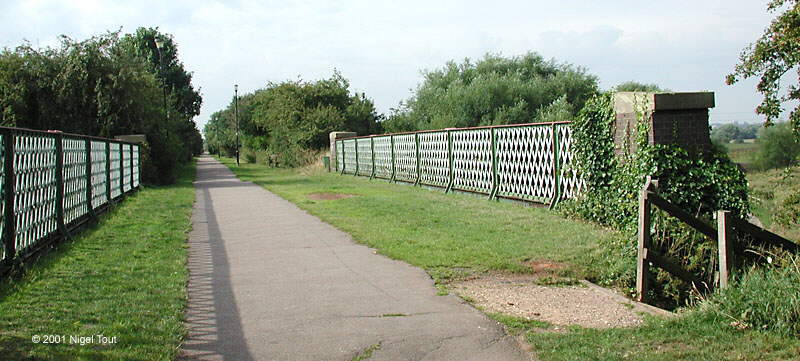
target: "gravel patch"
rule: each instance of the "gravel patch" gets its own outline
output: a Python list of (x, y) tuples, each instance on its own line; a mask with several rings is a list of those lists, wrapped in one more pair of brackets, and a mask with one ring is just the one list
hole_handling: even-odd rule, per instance
[(475, 306), (486, 312), (503, 314), (535, 320), (545, 321), (557, 326), (575, 325), (592, 328), (631, 327), (642, 323), (642, 318), (630, 303), (620, 302), (619, 296), (615, 297), (607, 290), (603, 291), (596, 287), (588, 287), (583, 285), (571, 286), (542, 286), (535, 283), (536, 276), (489, 276), (450, 284), (452, 290), (460, 296), (471, 300)]

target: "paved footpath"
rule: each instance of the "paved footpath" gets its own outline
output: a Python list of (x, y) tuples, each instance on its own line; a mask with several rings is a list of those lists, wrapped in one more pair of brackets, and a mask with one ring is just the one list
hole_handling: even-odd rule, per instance
[(212, 158), (205, 156), (198, 161), (196, 188), (197, 196), (189, 242), (189, 304), (187, 314), (188, 336), (181, 349), (181, 358), (193, 360), (349, 360), (371, 346), (381, 344), (369, 360), (526, 360), (511, 338), (505, 335), (499, 325), (455, 296), (437, 296), (433, 282), (423, 270), (376, 254), (368, 247), (354, 243), (351, 237), (255, 184), (238, 180), (229, 169)]

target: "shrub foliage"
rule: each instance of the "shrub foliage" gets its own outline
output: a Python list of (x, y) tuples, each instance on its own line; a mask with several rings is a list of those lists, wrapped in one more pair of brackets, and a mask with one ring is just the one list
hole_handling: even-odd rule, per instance
[[(574, 146), (579, 170), (588, 183), (587, 191), (581, 198), (564, 206), (564, 210), (619, 230), (628, 235), (627, 242), (608, 246), (635, 258), (635, 237), (638, 215), (638, 196), (647, 175), (659, 179), (659, 193), (669, 201), (705, 220), (710, 221), (715, 210), (726, 209), (741, 217), (746, 216), (749, 211), (746, 180), (743, 172), (722, 153), (716, 150), (688, 151), (675, 145), (648, 145), (648, 126), (642, 114), (638, 123), (635, 151), (615, 154), (613, 137), (614, 113), (610, 94), (602, 94), (589, 101), (573, 122)], [(715, 249), (704, 237), (675, 220), (656, 212), (654, 219), (654, 247), (662, 253), (677, 258), (687, 268), (711, 283), (715, 267), (713, 253)], [(659, 274), (666, 285), (660, 292), (674, 303), (686, 298), (689, 290), (681, 283)], [(632, 284), (633, 278), (627, 278), (627, 285)]]
[[(331, 78), (313, 82), (293, 81), (278, 83), (269, 83), (266, 87), (245, 95), (239, 99), (239, 121), (241, 144), (251, 150), (268, 152), (270, 164), (284, 166), (298, 166), (309, 161), (309, 150), (318, 149), (328, 146), (330, 131), (352, 131), (362, 135), (380, 132), (379, 122), (380, 116), (376, 113), (373, 102), (362, 93), (350, 94), (348, 81), (342, 77), (340, 73), (335, 72)], [(210, 153), (234, 155), (236, 153), (236, 120), (234, 114), (234, 105), (232, 101), (227, 108), (213, 114), (205, 129), (206, 138)]]
[[(143, 180), (148, 183), (172, 183), (176, 177), (177, 165), (202, 151), (202, 139), (192, 119), (198, 114), (201, 99), (191, 86), (191, 76), (177, 60), (177, 46), (169, 35), (160, 33), (155, 29), (139, 29), (136, 34), (109, 33), (82, 41), (62, 37), (60, 46), (56, 48), (35, 49), (28, 44), (0, 51), (0, 125), (46, 130), (53, 129), (74, 133), (107, 137), (124, 134), (146, 134), (148, 143), (143, 154)], [(155, 48), (154, 38), (164, 41), (163, 64), (154, 64), (142, 47), (149, 43)]]

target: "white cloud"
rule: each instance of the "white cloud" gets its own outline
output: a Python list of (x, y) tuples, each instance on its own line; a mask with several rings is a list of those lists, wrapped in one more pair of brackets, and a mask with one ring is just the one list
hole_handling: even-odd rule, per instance
[(703, 89), (717, 91), (717, 108), (713, 114), (735, 114), (743, 119), (756, 119), (748, 114), (759, 100), (751, 82), (731, 87), (722, 85), (723, 76), (732, 69), (742, 48), (759, 36), (771, 17), (761, 3), (749, 1), (692, 1), (646, 2), (629, 0), (610, 2), (580, 0), (554, 1), (382, 1), (372, 0), (328, 1), (188, 0), (172, 1), (32, 0), (6, 0), (0, 3), (0, 46), (13, 47), (26, 38), (39, 45), (55, 45), (60, 33), (79, 39), (122, 27), (124, 31), (134, 31), (138, 26), (159, 27), (162, 31), (173, 34), (186, 67), (194, 73), (194, 83), (203, 89), (204, 105), (198, 121), (203, 124), (212, 113), (230, 102), (234, 82), (244, 91), (252, 91), (270, 82), (300, 77), (310, 80), (329, 76), (336, 67), (350, 80), (353, 88), (375, 99), (380, 112), (396, 106), (421, 79), (419, 70), (440, 67), (448, 60), (479, 57), (488, 51), (514, 55), (530, 51), (585, 67), (600, 78), (603, 88), (628, 80), (654, 82), (677, 91)]

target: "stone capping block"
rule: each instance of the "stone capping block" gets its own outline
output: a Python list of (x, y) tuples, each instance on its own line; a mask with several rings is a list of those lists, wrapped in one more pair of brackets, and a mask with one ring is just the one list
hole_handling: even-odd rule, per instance
[(618, 114), (635, 113), (634, 108), (649, 111), (700, 109), (706, 109), (715, 107), (715, 98), (713, 92), (681, 92), (661, 93), (639, 92), (618, 92), (613, 95), (614, 110)]
[(135, 134), (133, 135), (119, 135), (114, 138), (117, 140), (119, 140), (137, 144), (146, 144), (146, 135), (142, 134)]

